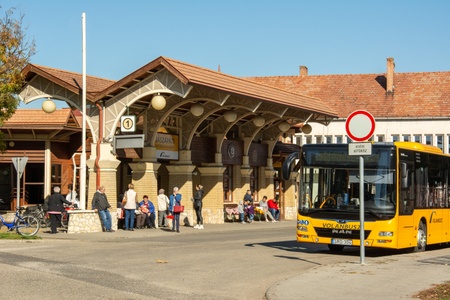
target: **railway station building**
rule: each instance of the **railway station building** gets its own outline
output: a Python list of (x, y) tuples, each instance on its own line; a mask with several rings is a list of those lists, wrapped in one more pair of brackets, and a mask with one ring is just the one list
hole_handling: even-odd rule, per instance
[[(86, 76), (86, 86), (87, 166), (86, 197), (85, 208), (89, 210), (92, 197), (98, 186), (105, 186), (109, 202), (116, 209), (118, 195), (122, 194), (132, 182), (139, 196), (147, 195), (154, 203), (161, 187), (169, 195), (174, 187), (179, 187), (185, 207), (185, 221), (192, 223), (194, 212), (191, 200), (197, 184), (202, 184), (205, 190), (203, 211), (205, 223), (224, 223), (224, 209), (241, 201), (247, 190), (253, 191), (255, 203), (265, 195), (271, 198), (278, 196), (282, 219), (296, 219), (296, 181), (283, 182), (279, 172), (283, 158), (293, 151), (299, 151), (298, 146), (283, 142), (290, 133), (294, 132), (296, 125), (308, 122), (327, 125), (338, 114), (326, 101), (232, 76), (164, 57), (159, 57), (118, 81)], [(10, 161), (12, 157), (25, 156), (29, 158), (21, 183), (20, 205), (43, 203), (44, 198), (51, 193), (52, 186), (61, 185), (63, 194), (70, 192), (67, 187), (70, 183), (80, 188), (80, 148), (83, 139), (80, 134), (83, 108), (82, 97), (82, 74), (31, 64), (23, 70), (26, 82), (19, 96), (25, 104), (41, 99), (66, 101), (69, 108), (47, 113), (41, 110), (21, 109), (1, 127), (8, 149), (0, 158), (0, 167), (5, 175), (16, 174)], [(0, 196), (7, 199), (7, 205), (15, 206), (15, 176), (4, 176)]]

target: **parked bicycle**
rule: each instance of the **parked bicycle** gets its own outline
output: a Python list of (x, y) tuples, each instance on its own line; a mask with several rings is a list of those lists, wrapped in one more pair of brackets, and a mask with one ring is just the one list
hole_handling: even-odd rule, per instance
[[(38, 219), (41, 228), (48, 228), (52, 225), (51, 224), (50, 218), (48, 212), (43, 209), (43, 205), (40, 204), (36, 206), (31, 206), (27, 207), (25, 214), (26, 215), (30, 215), (35, 217)], [(61, 214), (61, 222), (59, 226), (60, 228), (67, 229), (68, 227), (68, 217), (69, 219), (68, 211), (75, 209), (71, 206), (66, 206)]]
[(23, 207), (21, 207), (16, 209), (16, 210), (13, 222), (6, 222), (2, 215), (0, 215), (0, 226), (5, 225), (8, 229), (10, 231), (16, 230), (20, 235), (25, 236), (34, 236), (38, 232), (40, 228), (40, 224), (37, 218), (31, 215), (22, 215), (22, 211), (26, 209)]
[(43, 209), (43, 205), (41, 204), (36, 205), (38, 206), (28, 206), (25, 212), (25, 215), (30, 215), (35, 217), (38, 219), (41, 228), (45, 228), (50, 227), (50, 220), (47, 212)]
[(75, 209), (72, 207), (74, 206), (65, 206), (64, 210), (61, 214), (61, 222), (60, 227), (66, 229), (68, 228), (68, 224), (69, 216), (68, 211)]

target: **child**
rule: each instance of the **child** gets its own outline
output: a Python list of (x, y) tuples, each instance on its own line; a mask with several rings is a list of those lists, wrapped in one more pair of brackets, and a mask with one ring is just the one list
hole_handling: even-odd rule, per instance
[(240, 221), (243, 224), (245, 224), (244, 218), (245, 216), (244, 211), (244, 207), (243, 200), (240, 200), (240, 201), (237, 208), (238, 210)]
[(245, 212), (247, 216), (248, 222), (251, 223), (253, 222), (254, 216), (254, 209), (253, 205), (251, 201), (247, 200), (245, 203)]

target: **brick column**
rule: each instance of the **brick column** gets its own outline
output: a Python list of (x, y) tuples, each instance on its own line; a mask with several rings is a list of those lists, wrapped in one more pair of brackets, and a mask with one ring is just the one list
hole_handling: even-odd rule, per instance
[[(88, 170), (89, 179), (88, 184), (88, 190), (86, 194), (86, 209), (91, 209), (93, 196), (98, 187), (97, 184), (98, 184), (105, 187), (105, 193), (111, 206), (111, 210), (115, 211), (117, 207), (117, 169), (120, 164), (120, 161), (116, 159), (114, 155), (112, 155), (112, 148), (110, 143), (100, 143), (100, 158), (98, 162), (98, 166), (95, 166), (95, 161), (97, 157), (96, 148), (96, 144), (92, 143), (91, 146), (92, 151), (89, 159), (86, 163), (89, 169)], [(97, 172), (100, 172), (100, 182), (97, 183)]]
[[(250, 190), (250, 176), (253, 170), (254, 169), (250, 168), (249, 161), (249, 157), (247, 156), (243, 156), (243, 163), (241, 167), (240, 165), (240, 180), (236, 180), (238, 176), (234, 176), (235, 178), (234, 182), (235, 186), (235, 191), (234, 195), (235, 197), (234, 202), (237, 203), (244, 198), (245, 193), (246, 194), (247, 190)], [(255, 192), (252, 189), (251, 193)], [(236, 168), (238, 167), (237, 165)], [(240, 186), (240, 191), (239, 189)]]
[(154, 204), (156, 211), (158, 210), (156, 198), (158, 194), (157, 177), (157, 171), (161, 165), (160, 163), (146, 162), (134, 162), (128, 164), (132, 170), (132, 182), (134, 185), (134, 189), (138, 195), (138, 201), (141, 201), (144, 195), (148, 196), (150, 201)]
[(169, 198), (173, 191), (174, 186), (179, 188), (179, 192), (182, 196), (182, 204), (185, 208), (184, 212), (181, 214), (180, 225), (185, 225), (190, 226), (193, 224), (193, 220), (195, 213), (193, 207), (193, 202), (190, 200), (193, 196), (194, 189), (193, 182), (193, 176), (192, 172), (195, 170), (196, 166), (194, 165), (183, 165), (176, 164), (172, 165), (167, 165), (166, 167), (169, 172), (169, 188), (166, 192)]
[(223, 173), (226, 168), (222, 166), (212, 166), (210, 167), (198, 167), (198, 170), (201, 174), (201, 183), (204, 188), (203, 210), (202, 210), (204, 222), (206, 224), (224, 224), (224, 212), (223, 199), (224, 195), (223, 186)]
[(298, 188), (299, 184), (298, 182), (299, 178), (299, 173), (293, 171), (289, 180), (284, 180), (284, 219), (287, 220), (295, 220), (297, 217), (298, 200), (299, 194)]

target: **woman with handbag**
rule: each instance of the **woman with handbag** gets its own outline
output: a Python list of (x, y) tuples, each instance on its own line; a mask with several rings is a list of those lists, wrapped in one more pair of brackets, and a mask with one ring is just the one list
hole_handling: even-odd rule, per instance
[(181, 205), (181, 203), (182, 195), (177, 192), (179, 191), (178, 187), (173, 187), (173, 192), (170, 196), (169, 200), (169, 209), (172, 213), (173, 217), (172, 224), (172, 231), (180, 232), (179, 228), (180, 224), (180, 213), (184, 210), (184, 206)]
[(128, 190), (125, 192), (124, 197), (122, 202), (124, 206), (125, 214), (125, 230), (127, 230), (134, 231), (135, 211), (138, 203), (137, 202), (137, 194), (134, 189), (134, 186), (131, 182), (128, 186)]

